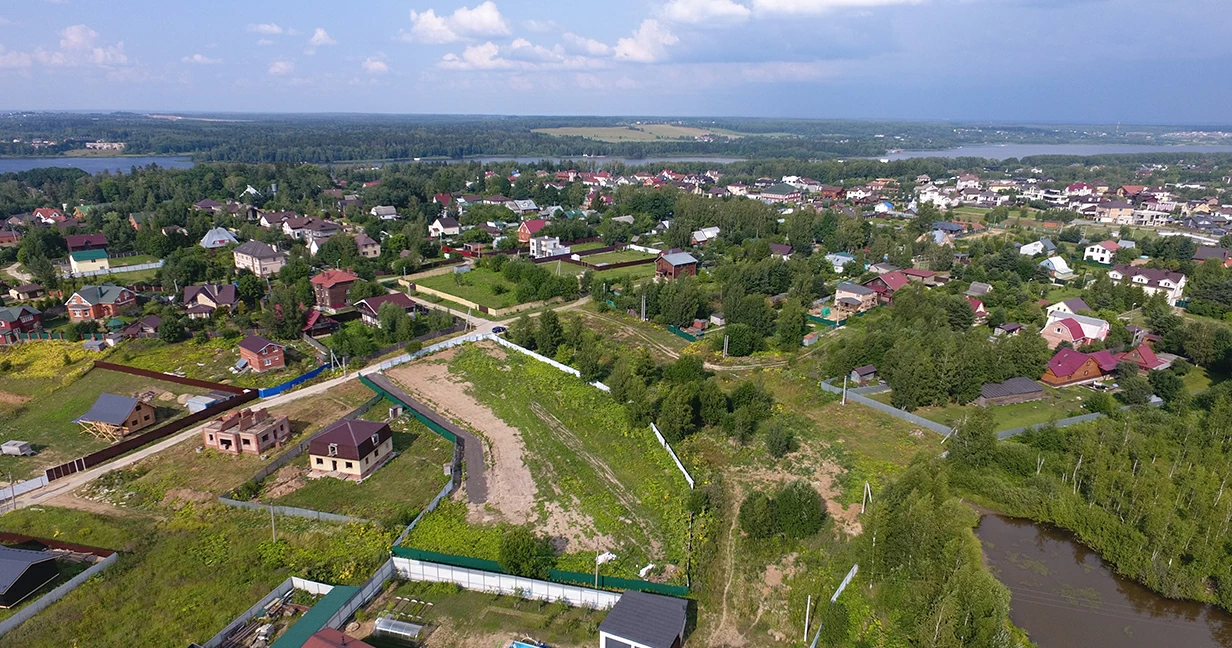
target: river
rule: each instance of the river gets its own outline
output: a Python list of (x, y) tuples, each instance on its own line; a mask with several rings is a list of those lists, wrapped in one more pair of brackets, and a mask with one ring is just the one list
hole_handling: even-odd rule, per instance
[(58, 167), (63, 168), (79, 168), (91, 174), (101, 173), (105, 171), (127, 173), (135, 166), (143, 167), (153, 163), (165, 168), (188, 168), (194, 165), (191, 159), (185, 156), (132, 156), (110, 157), (63, 157), (34, 157), (0, 158), (0, 173), (22, 172), (38, 168)]
[(1045, 155), (1088, 156), (1123, 154), (1158, 153), (1164, 152), (1171, 153), (1232, 153), (1232, 145), (1179, 145), (1173, 146), (1155, 145), (1103, 144), (985, 144), (942, 150), (906, 151), (879, 156), (879, 159), (898, 160), (931, 157), (951, 158), (964, 157), (989, 158), (997, 160)]
[(1169, 600), (1128, 579), (1116, 575), (1100, 557), (1064, 531), (1029, 521), (986, 513), (975, 532), (983, 545), (986, 564), (1011, 593), (1011, 619), (1041, 648), (1083, 648), (1115, 646), (1119, 648), (1157, 648), (1165, 646), (1196, 648), (1232, 646), (1232, 616), (1213, 606), (1193, 602)]

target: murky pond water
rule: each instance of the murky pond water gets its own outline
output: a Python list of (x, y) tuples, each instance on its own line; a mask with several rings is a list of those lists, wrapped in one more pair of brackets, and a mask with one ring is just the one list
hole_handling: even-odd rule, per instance
[(1210, 605), (1165, 599), (1134, 582), (1116, 575), (1098, 555), (1075, 540), (1068, 532), (1029, 521), (985, 514), (977, 530), (990, 569), (1012, 592), (1010, 617), (1041, 648), (1150, 648), (1173, 647), (1196, 648), (1232, 646), (1232, 616)]

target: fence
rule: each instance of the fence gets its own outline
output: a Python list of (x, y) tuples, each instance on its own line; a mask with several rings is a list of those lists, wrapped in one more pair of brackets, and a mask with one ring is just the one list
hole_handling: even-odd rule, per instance
[(690, 342), (695, 342), (701, 338), (697, 337), (684, 331), (676, 325), (668, 325), (667, 327), (670, 332)]
[(272, 510), (275, 515), (279, 515), (303, 518), (327, 522), (368, 524), (374, 521), (364, 519), (300, 508), (239, 501), (219, 496), (218, 501), (222, 504), (236, 508), (269, 512)]
[(301, 338), (305, 343), (309, 344), (320, 358), (328, 358), (330, 355), (330, 350), (321, 343), (307, 333), (302, 333)]
[[(933, 431), (943, 435), (949, 435), (952, 431), (949, 427), (944, 425), (866, 397), (853, 392), (849, 389), (846, 396), (847, 399), (877, 410)], [(829, 381), (821, 381), (821, 388), (825, 391), (842, 395), (843, 389), (829, 384)]]
[(1064, 427), (1072, 425), (1094, 421), (1103, 417), (1104, 415), (1100, 413), (1090, 413), (1082, 415), (1061, 419), (1050, 423), (1044, 423), (998, 432), (997, 435), (999, 439), (1005, 439), (1031, 431), (1051, 426), (1056, 427)]
[(626, 248), (642, 252), (657, 255), (655, 256), (662, 254), (662, 250), (654, 248), (642, 246), (630, 243), (626, 245)]
[[(401, 546), (410, 532), (414, 530), (425, 514), (435, 510), (442, 499), (451, 495), (456, 488), (456, 478), (450, 480), (433, 499), (426, 508), (419, 513), (412, 521), (400, 534), (393, 544), (393, 546)], [(460, 455), (456, 446), (455, 446), (455, 459)]]
[(387, 561), (326, 621), (324, 627), (339, 628), (358, 610), (378, 594), (389, 580), (393, 578), (396, 572), (392, 559)]
[(395, 556), (391, 561), (400, 576), (409, 580), (424, 582), (452, 582), (465, 589), (546, 601), (566, 600), (572, 606), (607, 609), (620, 600), (621, 594), (573, 585), (562, 584), (465, 568), (423, 560)]
[(149, 432), (125, 440), (99, 451), (46, 470), (44, 475), (48, 481), (53, 481), (102, 463), (115, 457), (177, 432), (256, 399), (257, 391), (246, 391), (222, 402), (216, 403), (196, 413), (169, 422)]
[(296, 578), (288, 578), (255, 604), (236, 618), (221, 631), (209, 640), (198, 646), (202, 648), (219, 648), (234, 634), (242, 629), (253, 619), (264, 615), (265, 609), (276, 599), (280, 599), (295, 588), (292, 581)]
[(30, 480), (21, 481), (4, 488), (0, 490), (0, 502), (12, 499), (19, 495), (43, 487), (50, 482), (45, 474)]
[(258, 394), (260, 398), (267, 398), (281, 394), (305, 382), (315, 378), (325, 371), (331, 368), (330, 364), (326, 363), (308, 372), (274, 387), (268, 388), (260, 388)]
[(678, 457), (661, 433), (655, 424), (652, 422), (650, 427), (654, 433), (657, 440), (660, 444), (668, 453), (678, 468), (682, 473), (691, 488), (695, 488), (695, 482)]
[[(575, 368), (565, 365), (547, 357), (515, 344), (499, 336), (490, 334), (482, 337), (507, 348), (517, 351), (554, 367), (564, 372), (579, 378), (581, 378), (581, 372)], [(610, 392), (610, 387), (598, 381), (588, 383), (604, 392)]]
[(112, 267), (105, 269), (81, 272), (66, 272), (67, 268), (61, 269), (64, 275), (76, 278), (101, 276), (122, 273), (161, 268), (164, 264), (163, 259), (155, 262), (128, 266)]
[(0, 636), (6, 634), (34, 616), (41, 611), (68, 594), (90, 578), (114, 564), (118, 559), (118, 554), (114, 553), (33, 602), (2, 622), (0, 622)]
[(167, 373), (159, 372), (123, 365), (99, 361), (95, 361), (92, 366), (95, 368), (131, 374), (184, 385), (236, 394), (242, 394), (250, 390), (230, 385), (189, 378)]

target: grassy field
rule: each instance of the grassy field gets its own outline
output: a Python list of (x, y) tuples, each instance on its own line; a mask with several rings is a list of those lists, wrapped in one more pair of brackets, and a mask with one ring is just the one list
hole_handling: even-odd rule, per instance
[[(211, 451), (197, 452), (202, 443), (200, 437), (194, 437), (164, 451), (146, 458), (127, 469), (108, 473), (87, 488), (87, 494), (94, 498), (102, 498), (127, 508), (157, 508), (169, 499), (205, 499), (224, 494), (238, 487), (248, 480), (262, 467), (273, 461), (282, 454), (282, 450), (271, 450), (265, 460), (253, 455), (232, 455)], [(358, 407), (375, 394), (354, 379), (326, 392), (302, 398), (268, 410), (273, 416), (289, 416), (293, 434), (292, 445)]]
[[(1044, 423), (1085, 413), (1081, 408), (1085, 398), (1090, 392), (1082, 388), (1074, 387), (1059, 389), (1045, 387), (1046, 399), (1039, 401), (990, 407), (994, 417), (996, 431), (1000, 431)], [(966, 414), (978, 406), (951, 404), (943, 407), (930, 407), (920, 408), (913, 413), (930, 420), (952, 426)], [(891, 392), (882, 392), (868, 397), (883, 403), (890, 404)]]
[[(329, 478), (311, 479), (302, 487), (269, 503), (334, 513), (375, 520), (409, 523), (450, 480), (442, 468), (452, 460), (453, 445), (432, 432), (414, 418), (404, 415), (392, 423), (394, 450), (400, 454), (360, 484)], [(382, 420), (387, 413), (387, 402), (373, 408), (369, 413)], [(292, 463), (308, 471), (307, 453)]]
[(239, 340), (229, 340), (220, 338), (201, 345), (194, 340), (173, 344), (168, 344), (155, 339), (143, 339), (127, 342), (119, 352), (112, 357), (113, 362), (150, 370), (179, 374), (191, 378), (252, 388), (275, 386), (304, 373), (318, 366), (316, 357), (306, 343), (297, 340), (287, 343), (287, 365), (284, 369), (262, 373), (249, 371), (237, 377), (228, 370), (240, 359), (237, 345)]
[(606, 263), (611, 264), (650, 259), (655, 259), (654, 255), (634, 250), (626, 249), (582, 257), (583, 260), (589, 263), (594, 264)]
[(131, 646), (182, 646), (206, 640), (288, 576), (295, 575), (338, 584), (360, 584), (387, 558), (393, 533), (374, 526), (328, 525), (295, 518), (278, 519), (278, 543), (270, 542), (268, 515), (213, 506), (187, 506), (160, 516), (135, 515), (109, 516), (51, 507), (30, 508), (0, 516), (0, 530), (123, 551), (117, 563), (41, 613), (39, 617), (0, 638), (0, 648), (61, 648), (87, 645), (93, 648), (127, 648)]
[(605, 247), (609, 244), (602, 241), (592, 241), (590, 242), (582, 243), (570, 246), (571, 252), (578, 252)]
[(607, 142), (646, 142), (670, 140), (689, 140), (714, 132), (709, 130), (665, 124), (640, 124), (640, 125), (604, 127), (567, 127), (534, 129), (533, 132), (563, 137), (568, 136), (582, 137)]
[(640, 281), (654, 276), (656, 271), (655, 263), (607, 270), (598, 270), (594, 272), (594, 280), (600, 282), (613, 282), (627, 276), (633, 281), (640, 283)]
[[(471, 301), (490, 308), (507, 308), (518, 303), (515, 292), (515, 285), (507, 280), (500, 274), (484, 268), (477, 268), (467, 273), (457, 275), (449, 273), (421, 279), (417, 284)], [(506, 291), (498, 295), (493, 290), (493, 286), (499, 286)]]
[(109, 263), (110, 267), (115, 268), (125, 267), (157, 262), (160, 258), (147, 254), (141, 254), (137, 255), (118, 258), (113, 258), (109, 259)]
[(37, 454), (31, 457), (0, 456), (0, 473), (12, 472), (15, 479), (41, 473), (43, 469), (107, 447), (111, 442), (98, 439), (71, 421), (87, 412), (101, 393), (106, 392), (126, 396), (148, 391), (160, 392), (152, 403), (156, 407), (159, 424), (188, 414), (187, 409), (175, 399), (182, 394), (198, 395), (207, 390), (116, 372), (94, 369), (72, 384), (55, 391), (42, 394), (25, 403), (20, 413), (0, 422), (0, 438), (29, 441)]
[(1083, 296), (1085, 292), (1081, 287), (1074, 285), (1068, 285), (1066, 286), (1055, 286), (1050, 288), (1044, 298), (1051, 303), (1054, 303), (1068, 299)]
[[(111, 349), (101, 352), (86, 352), (80, 343), (52, 341), (41, 341), (0, 348), (0, 363), (8, 363), (8, 370), (0, 370), (0, 415), (9, 415), (29, 399), (56, 389), (75, 380), (91, 367), (94, 360), (103, 360), (111, 354)], [(68, 363), (64, 360), (67, 355)]]
[(673, 334), (662, 327), (648, 322), (642, 322), (621, 312), (610, 310), (605, 313), (598, 313), (593, 303), (578, 312), (585, 320), (588, 329), (631, 347), (645, 347), (658, 362), (665, 363), (673, 361), (690, 344), (686, 340)]

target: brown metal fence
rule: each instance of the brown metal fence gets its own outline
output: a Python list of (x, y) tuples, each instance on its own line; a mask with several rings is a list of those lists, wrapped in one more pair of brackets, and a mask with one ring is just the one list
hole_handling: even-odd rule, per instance
[(166, 373), (99, 361), (95, 361), (93, 365), (96, 368), (125, 373), (211, 390), (223, 391), (235, 394), (243, 394), (249, 390), (231, 385), (182, 377)]

